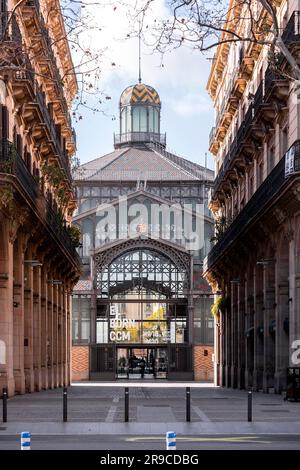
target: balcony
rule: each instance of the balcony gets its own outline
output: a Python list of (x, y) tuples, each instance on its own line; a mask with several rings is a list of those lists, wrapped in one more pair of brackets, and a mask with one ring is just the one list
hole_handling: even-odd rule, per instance
[(211, 250), (208, 255), (205, 262), (206, 270), (209, 270), (227, 250), (231, 249), (234, 244), (244, 233), (248, 231), (261, 216), (265, 212), (270, 208), (276, 196), (282, 193), (283, 189), (289, 185), (291, 177), (300, 173), (300, 141), (296, 141), (263, 182), (248, 202), (225, 231), (222, 237)]
[(114, 134), (114, 144), (115, 148), (123, 146), (127, 144), (132, 145), (130, 144), (149, 143), (157, 143), (164, 146), (166, 145), (166, 134), (153, 133), (149, 132), (131, 132), (127, 133), (119, 134)]
[(76, 146), (73, 137), (71, 117), (69, 111), (68, 105), (64, 93), (64, 81), (61, 75), (53, 49), (53, 45), (57, 41), (53, 41), (50, 36), (44, 19), (41, 13), (38, 0), (27, 0), (21, 7), (23, 11), (23, 18), (24, 24), (28, 29), (32, 42), (32, 47), (39, 55), (39, 64), (42, 73), (39, 75), (47, 78), (46, 88), (50, 96), (50, 100), (54, 102), (55, 113), (57, 114), (58, 120), (63, 122), (64, 128), (64, 134), (66, 137), (66, 143), (69, 153), (74, 153)]
[[(260, 114), (264, 112), (264, 119), (272, 122), (274, 114), (274, 110), (271, 99), (272, 93), (275, 98), (282, 102), (287, 98), (289, 88), (288, 81), (277, 73), (268, 68), (265, 73), (265, 77), (261, 82), (248, 108), (243, 121), (239, 127), (236, 135), (230, 145), (214, 182), (214, 195), (218, 192), (225, 181), (228, 171), (237, 163), (238, 155), (243, 151), (243, 145), (246, 145), (250, 137), (259, 140), (264, 134), (263, 129), (259, 123)], [(249, 145), (251, 148), (252, 142)]]
[[(59, 245), (64, 247), (68, 251), (69, 255), (75, 263), (80, 262), (75, 248), (65, 226), (61, 222), (58, 212), (53, 206), (50, 201), (46, 199), (40, 190), (38, 179), (35, 178), (28, 169), (23, 159), (18, 154), (14, 145), (7, 140), (0, 140), (0, 177), (4, 175), (10, 175), (16, 178), (22, 194), (38, 214), (47, 226), (48, 230)], [(6, 177), (5, 183), (9, 182)]]
[(46, 104), (44, 96), (37, 83), (35, 83), (35, 97), (38, 104), (44, 121), (47, 126), (49, 133), (50, 139), (53, 145), (55, 153), (59, 160), (61, 166), (65, 172), (70, 182), (72, 181), (70, 166), (68, 157), (65, 151), (62, 147), (61, 143), (61, 139), (58, 133), (53, 120), (50, 115), (49, 110)]

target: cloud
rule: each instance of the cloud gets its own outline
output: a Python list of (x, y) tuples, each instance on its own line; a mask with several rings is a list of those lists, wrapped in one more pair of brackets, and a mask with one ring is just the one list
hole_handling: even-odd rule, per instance
[[(127, 5), (113, 0), (109, 0), (105, 4), (89, 4), (86, 12), (92, 19), (90, 29), (85, 32), (84, 45), (94, 50), (98, 48), (103, 51), (102, 56), (101, 88), (109, 90), (119, 82), (126, 80), (128, 84), (136, 82), (138, 77), (138, 38), (126, 38), (131, 30), (131, 19), (132, 9), (136, 4), (136, 0), (127, 0)], [(178, 91), (187, 87), (198, 87), (199, 91), (205, 87), (209, 64), (205, 57), (197, 51), (183, 47), (166, 54), (163, 58), (157, 53), (153, 53), (152, 48), (142, 45), (142, 80), (158, 88), (167, 86)], [(164, 0), (156, 0), (153, 4), (149, 20), (159, 17), (167, 16), (168, 12)], [(151, 41), (148, 34), (147, 42)], [(101, 29), (95, 30), (93, 26)]]

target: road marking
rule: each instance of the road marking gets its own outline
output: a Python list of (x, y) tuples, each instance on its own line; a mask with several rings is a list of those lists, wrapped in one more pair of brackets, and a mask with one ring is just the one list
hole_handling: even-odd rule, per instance
[(202, 422), (211, 422), (211, 420), (200, 408), (196, 406), (192, 406), (192, 408), (195, 414), (196, 414), (200, 417)]
[(110, 422), (110, 423), (114, 421), (114, 418), (117, 408), (116, 406), (111, 406), (108, 412), (107, 416), (105, 420), (105, 422)]
[[(183, 437), (177, 436), (177, 441), (192, 442), (223, 442), (250, 443), (254, 443), (271, 444), (271, 441), (267, 441), (259, 440), (259, 437), (255, 436), (246, 436), (224, 437)], [(165, 436), (159, 436), (155, 437), (151, 436), (146, 436), (142, 437), (138, 437), (126, 438), (125, 440), (129, 442), (141, 441), (145, 440), (146, 441), (154, 440), (156, 441), (161, 440), (165, 440)]]
[(112, 401), (115, 403), (118, 403), (120, 398), (118, 397), (114, 397)]

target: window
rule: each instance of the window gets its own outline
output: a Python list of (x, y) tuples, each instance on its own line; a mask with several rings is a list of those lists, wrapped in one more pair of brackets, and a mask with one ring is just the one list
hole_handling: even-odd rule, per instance
[(147, 109), (148, 108), (140, 106), (142, 107), (137, 107), (133, 109), (133, 132), (147, 132)]
[(74, 343), (86, 343), (90, 342), (90, 297), (76, 296), (74, 294), (72, 302), (72, 337)]
[(213, 300), (210, 296), (206, 297), (202, 297), (195, 302), (194, 319), (194, 340), (195, 344), (207, 344), (205, 345), (213, 344), (214, 340), (214, 321), (210, 310)]

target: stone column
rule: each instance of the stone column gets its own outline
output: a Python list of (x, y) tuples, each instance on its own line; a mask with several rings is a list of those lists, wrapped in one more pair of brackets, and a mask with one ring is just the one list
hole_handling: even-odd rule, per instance
[(48, 322), (47, 315), (48, 311), (47, 307), (48, 301), (47, 271), (45, 264), (42, 269), (41, 280), (41, 368), (42, 386), (43, 390), (48, 388), (48, 376), (47, 353), (48, 329)]
[(13, 310), (14, 357), (13, 361), (14, 365), (15, 392), (21, 394), (25, 394), (24, 353), (24, 250), (23, 235), (20, 233), (14, 244), (14, 256), (13, 271), (14, 275)]
[(245, 281), (243, 278), (238, 286), (238, 300), (237, 323), (237, 358), (238, 364), (237, 387), (240, 389), (244, 389), (245, 385)]
[[(226, 312), (225, 319), (225, 386), (230, 388), (231, 384), (231, 359), (232, 355), (231, 346), (231, 317), (232, 313), (230, 307), (228, 307)], [(228, 296), (228, 293), (229, 289), (227, 289), (226, 292), (226, 296)]]
[(247, 331), (247, 335), (245, 341), (245, 350), (246, 354), (245, 363), (245, 388), (247, 389), (253, 387), (253, 378), (254, 356), (254, 350), (253, 325), (254, 321), (253, 312), (254, 308), (253, 301), (253, 269), (249, 269), (247, 273), (247, 281), (245, 285), (245, 303), (246, 307), (245, 324), (245, 331)]
[(47, 305), (47, 357), (48, 379), (48, 387), (52, 389), (54, 388), (54, 379), (53, 358), (53, 349), (54, 345), (53, 336), (53, 310), (54, 294), (53, 290), (54, 290), (53, 286), (51, 282), (51, 276), (48, 275), (48, 291), (47, 300), (48, 298)]
[(263, 294), (263, 267), (260, 265), (255, 266), (254, 298), (254, 364), (253, 387), (256, 391), (262, 390), (263, 386), (264, 343), (264, 327)]
[(35, 390), (40, 391), (42, 386), (41, 375), (41, 267), (37, 266), (33, 268), (33, 356), (34, 378)]
[(67, 376), (67, 371), (68, 367), (67, 360), (67, 306), (68, 290), (68, 286), (66, 282), (63, 294), (63, 315), (62, 319), (63, 319), (62, 325), (63, 345), (62, 361), (63, 365), (63, 384), (64, 386), (68, 385)]
[(231, 326), (230, 324), (231, 330), (231, 387), (237, 388), (237, 382), (238, 352), (238, 284), (232, 281), (231, 284)]
[(289, 365), (289, 339), (288, 330), (289, 308), (289, 282), (277, 284), (276, 293), (277, 304), (276, 313), (276, 331), (275, 354), (275, 392), (279, 393), (286, 388), (286, 369)]
[(58, 285), (54, 285), (53, 288), (53, 366), (54, 384), (54, 388), (58, 387)]
[[(300, 261), (297, 256), (300, 251), (299, 247), (295, 244), (294, 240), (291, 240), (289, 246), (289, 271), (290, 275), (289, 296), (289, 367), (299, 367), (300, 365), (300, 289)], [(300, 238), (298, 238), (297, 243), (300, 243)]]
[(0, 391), (2, 394), (2, 388), (7, 387), (9, 396), (13, 395), (15, 391), (15, 385), (13, 369), (13, 290), (13, 244), (9, 238), (8, 221), (3, 218), (2, 215), (0, 227)]
[(33, 357), (33, 337), (34, 339), (33, 332), (33, 269), (34, 269), (30, 263), (26, 263), (26, 260), (32, 260), (32, 250), (28, 249), (25, 254), (24, 277), (24, 360), (25, 382), (26, 392), (34, 392), (34, 380)]
[(59, 386), (63, 386), (63, 305), (64, 289), (62, 285), (58, 287), (59, 308), (58, 327), (58, 366), (59, 364), (58, 371), (58, 376)]
[(269, 264), (264, 266), (264, 359), (263, 382), (263, 391), (268, 393), (269, 389), (274, 386), (275, 360), (275, 335), (271, 332), (272, 322), (275, 321), (275, 296), (274, 273), (274, 266), (273, 262), (269, 262)]
[(225, 361), (226, 355), (226, 339), (225, 341), (226, 336), (225, 317), (224, 313), (222, 311), (220, 314), (220, 324), (219, 331), (220, 337), (219, 335), (220, 347), (220, 386), (225, 386), (225, 369), (226, 365)]

